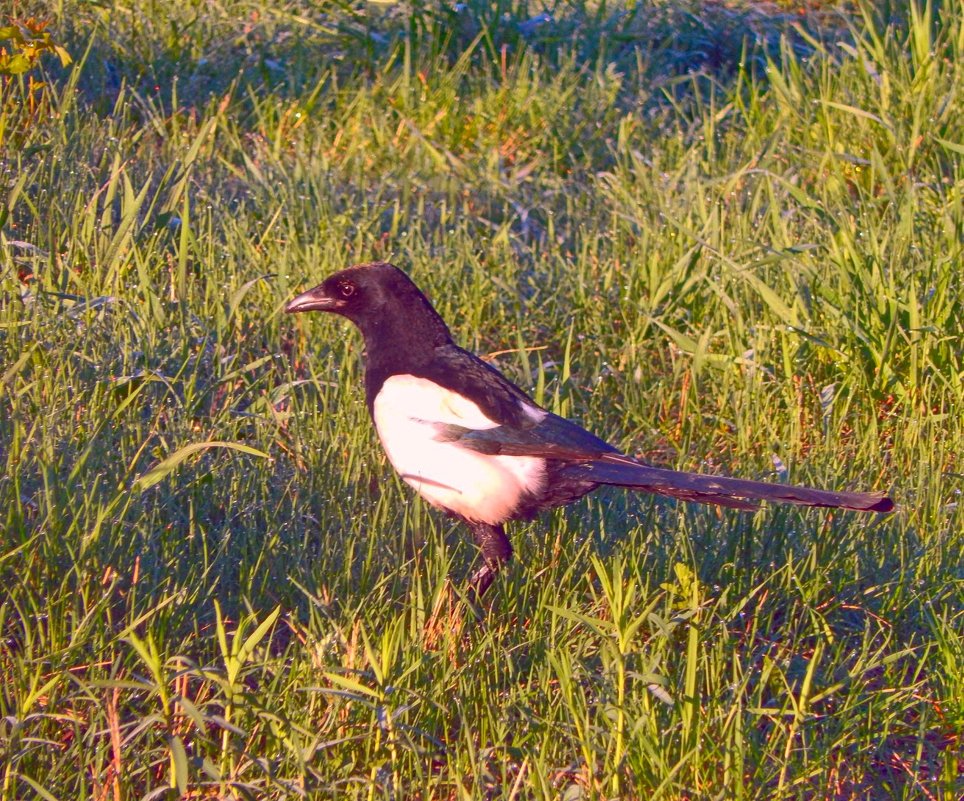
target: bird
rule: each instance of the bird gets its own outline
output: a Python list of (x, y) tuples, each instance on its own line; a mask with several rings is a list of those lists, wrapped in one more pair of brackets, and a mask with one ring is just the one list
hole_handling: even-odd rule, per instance
[(354, 265), (330, 275), (322, 283), (294, 297), (284, 308), (287, 313), (321, 311), (345, 317), (361, 330), (365, 351), (365, 395), (369, 412), (388, 460), (404, 481), (433, 506), (466, 523), (482, 555), (482, 564), (468, 579), (474, 598), (479, 600), (514, 554), (504, 528), (507, 521), (531, 519), (544, 510), (570, 503), (603, 485), (612, 485), (694, 502), (755, 511), (762, 501), (883, 513), (894, 510), (893, 500), (883, 492), (844, 492), (679, 471), (649, 465), (627, 454), (573, 422), (543, 408), (493, 366), (456, 344), (446, 324), (429, 300), (404, 271), (386, 261)]

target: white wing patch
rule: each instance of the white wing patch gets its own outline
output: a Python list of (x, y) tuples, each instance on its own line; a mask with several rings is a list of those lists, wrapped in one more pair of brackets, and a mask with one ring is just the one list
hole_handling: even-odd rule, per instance
[[(389, 459), (402, 478), (430, 503), (453, 512), (469, 520), (494, 524), (504, 521), (517, 508), (524, 492), (541, 492), (546, 482), (544, 460), (540, 458), (481, 454), (451, 442), (442, 442), (437, 439), (440, 425), (455, 425), (478, 430), (497, 428), (499, 424), (491, 419), (473, 402), (426, 379), (407, 375), (398, 375), (387, 378), (373, 402), (373, 416), (376, 429)], [(523, 411), (536, 422), (548, 414), (539, 408), (526, 406)]]

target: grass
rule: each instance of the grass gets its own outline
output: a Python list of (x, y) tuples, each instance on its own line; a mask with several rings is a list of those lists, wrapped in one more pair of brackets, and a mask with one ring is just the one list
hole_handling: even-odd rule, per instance
[[(448, 6), (220, 2), (83, 3), (16, 4), (15, 14), (45, 13), (75, 64), (0, 83), (3, 188), (0, 210), (0, 587), (0, 798), (361, 798), (958, 799), (964, 792), (964, 520), (959, 502), (964, 431), (961, 268), (964, 263), (964, 5), (836, 8), (654, 2), (543, 7), (504, 0)], [(467, 622), (456, 593), (476, 554), (458, 527), (417, 502), (385, 464), (362, 403), (360, 338), (338, 320), (280, 313), (292, 293), (352, 261), (393, 258), (430, 293), (464, 345), (486, 354), (546, 405), (658, 464), (844, 488), (890, 488), (901, 508), (886, 519), (775, 507), (749, 516), (608, 491), (511, 531), (520, 558), (498, 582), (484, 626)]]

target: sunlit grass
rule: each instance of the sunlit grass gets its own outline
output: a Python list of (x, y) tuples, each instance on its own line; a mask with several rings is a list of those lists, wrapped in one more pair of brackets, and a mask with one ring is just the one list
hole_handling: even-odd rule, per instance
[[(0, 84), (4, 200), (0, 206), (0, 754), (0, 798), (349, 797), (379, 798), (956, 799), (963, 795), (964, 673), (961, 477), (964, 407), (960, 275), (964, 253), (964, 11), (958, 3), (887, 16), (859, 5), (849, 16), (735, 4), (536, 7), (517, 2), (444, 7), (242, 2), (62, 3), (41, 8), (76, 61), (67, 72), (50, 63), (42, 103), (26, 104), (18, 81)], [(491, 358), (544, 404), (657, 464), (846, 489), (890, 489), (901, 507), (887, 519), (775, 507), (751, 516), (607, 491), (510, 532), (520, 557), (494, 586), (484, 624), (476, 624), (458, 596), (476, 553), (459, 526), (419, 504), (390, 470), (374, 437), (361, 394), (361, 339), (342, 321), (280, 312), (295, 291), (350, 262), (392, 258), (431, 294), (461, 343)]]

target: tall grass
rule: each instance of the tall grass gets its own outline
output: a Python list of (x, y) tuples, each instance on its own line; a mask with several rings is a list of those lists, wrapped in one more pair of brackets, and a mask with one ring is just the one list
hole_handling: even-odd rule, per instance
[[(964, 252), (964, 8), (960, 3), (799, 13), (777, 7), (676, 4), (534, 6), (523, 2), (388, 5), (170, 2), (93, 4), (64, 0), (14, 13), (46, 13), (76, 62), (68, 71), (48, 63), (42, 104), (26, 102), (24, 82), (1, 84), (3, 192), (0, 210), (0, 587), (0, 799), (170, 797), (956, 799), (962, 795), (964, 584), (960, 453), (964, 451), (960, 269)], [(375, 441), (361, 397), (360, 339), (337, 320), (281, 314), (294, 291), (353, 261), (393, 258), (430, 293), (462, 343), (494, 361), (542, 402), (655, 463), (840, 488), (889, 488), (901, 507), (887, 519), (778, 508), (747, 516), (608, 491), (511, 531), (520, 558), (498, 583), (482, 626), (466, 619), (458, 584), (476, 555), (456, 525), (423, 507), (394, 476)]]

